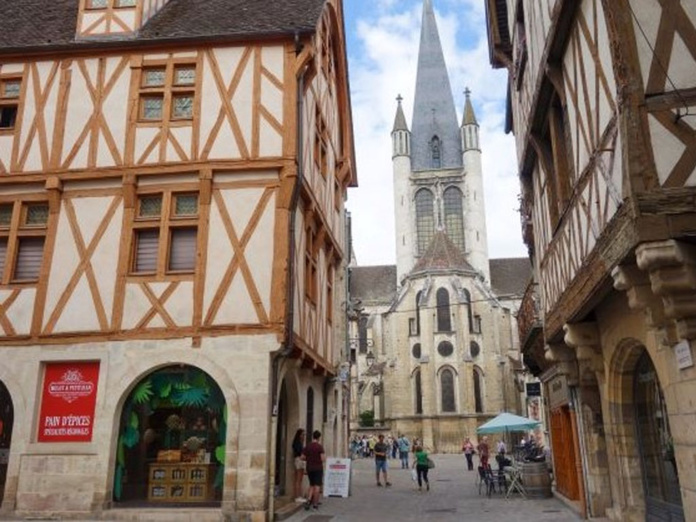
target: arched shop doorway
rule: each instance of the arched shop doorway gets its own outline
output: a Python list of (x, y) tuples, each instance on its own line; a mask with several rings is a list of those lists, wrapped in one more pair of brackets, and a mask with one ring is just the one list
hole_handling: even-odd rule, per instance
[(219, 387), (211, 377), (199, 369), (184, 364), (164, 368), (150, 374), (139, 382), (125, 401), (120, 422), (114, 483), (114, 500), (124, 505), (164, 505), (191, 504), (213, 505), (220, 502), (222, 495), (227, 418), (227, 410), (224, 397)]
[(653, 364), (647, 351), (643, 350), (636, 365), (634, 383), (634, 401), (637, 433), (646, 502), (646, 521), (684, 521), (684, 516), (677, 467), (667, 411), (661, 387)]
[(286, 468), (288, 460), (288, 434), (287, 417), (288, 409), (287, 386), (283, 380), (278, 401), (276, 436), (276, 447), (275, 464), (276, 468), (275, 479), (275, 488), (276, 496), (284, 496), (286, 493)]
[(10, 450), (13, 422), (13, 407), (10, 395), (4, 384), (0, 381), (0, 503), (2, 502), (4, 494)]

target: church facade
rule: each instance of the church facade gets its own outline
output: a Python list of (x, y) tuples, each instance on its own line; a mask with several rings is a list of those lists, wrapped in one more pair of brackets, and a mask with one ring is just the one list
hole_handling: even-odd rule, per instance
[(514, 374), (521, 378), (515, 313), (531, 270), (527, 259), (488, 259), (479, 127), (468, 89), (461, 125), (458, 121), (431, 0), (424, 3), (412, 126), (408, 127), (399, 96), (392, 136), (393, 180), (396, 229), (396, 266), (350, 268), (350, 296), (360, 306), (353, 318), (354, 355), (353, 427), (358, 428), (360, 413), (374, 411), (376, 423), (382, 428), (420, 438), (432, 451), (447, 452), (460, 450), (463, 435), (474, 437), (477, 426), (500, 411), (521, 411), (520, 395)]

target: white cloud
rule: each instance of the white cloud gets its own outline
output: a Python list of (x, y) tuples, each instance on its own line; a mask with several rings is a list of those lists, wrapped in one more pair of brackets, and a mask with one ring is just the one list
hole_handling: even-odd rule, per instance
[[(349, 191), (348, 207), (352, 214), (354, 247), (359, 265), (394, 264), (395, 254), (391, 151), (391, 133), (396, 107), (395, 97), (401, 93), (407, 121), (410, 125), (415, 84), (422, 6), (421, 0), (398, 1), (380, 0), (361, 12), (372, 15), (359, 15), (354, 26), (356, 30), (349, 40), (349, 60), (359, 187)], [(460, 119), (464, 101), (463, 89), (468, 86), (472, 91), (472, 99), (480, 126), (489, 251), (491, 258), (527, 256), (521, 237), (517, 195), (519, 191), (513, 136), (504, 135), (506, 83), (505, 71), (494, 71), (489, 64), (484, 9), (481, 0), (435, 0), (435, 6), (440, 36)]]

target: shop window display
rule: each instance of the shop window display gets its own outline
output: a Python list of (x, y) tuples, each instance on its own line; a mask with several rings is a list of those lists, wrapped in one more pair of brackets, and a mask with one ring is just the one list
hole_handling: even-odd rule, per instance
[(222, 493), (227, 418), (224, 398), (218, 386), (207, 374), (193, 367), (175, 366), (154, 372), (139, 382), (129, 396), (122, 411), (114, 485), (114, 500), (123, 503), (212, 503), (220, 501)]

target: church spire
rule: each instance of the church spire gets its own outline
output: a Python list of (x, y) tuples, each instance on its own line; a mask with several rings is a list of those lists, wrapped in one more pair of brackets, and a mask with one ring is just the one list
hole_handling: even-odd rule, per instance
[(410, 135), (402, 107), (402, 101), (403, 99), (400, 94), (396, 99), (398, 103), (392, 134), (392, 143), (393, 147), (392, 154), (392, 158), (399, 156), (410, 156), (411, 152), (411, 140)]
[(441, 45), (433, 8), (432, 0), (424, 0), (413, 117), (411, 142), (413, 170), (426, 170), (442, 168), (462, 168), (462, 154), (458, 122), (448, 74)]

